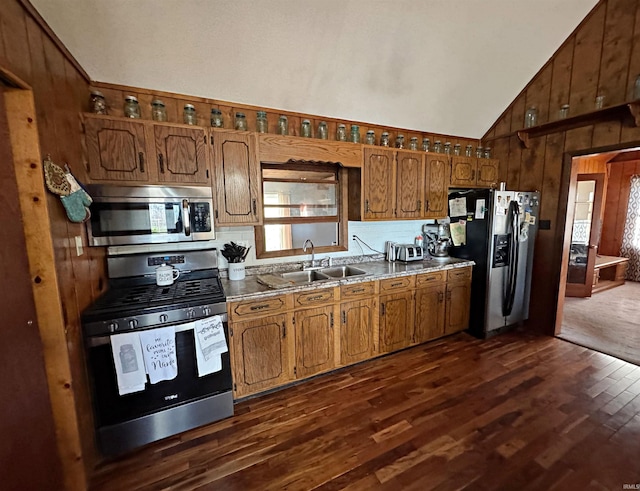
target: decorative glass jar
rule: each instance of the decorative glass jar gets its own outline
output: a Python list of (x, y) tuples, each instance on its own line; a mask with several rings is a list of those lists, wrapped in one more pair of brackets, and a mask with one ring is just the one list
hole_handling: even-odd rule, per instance
[(386, 132), (382, 132), (380, 140), (380, 146), (387, 147), (391, 146), (390, 145), (389, 137), (389, 133), (385, 131)]
[(185, 104), (183, 111), (183, 120), (185, 124), (192, 125), (197, 125), (197, 120), (195, 107), (191, 104)]
[(484, 150), (484, 158), (489, 159), (491, 158), (491, 148), (489, 147), (485, 147)]
[(410, 139), (409, 146), (409, 150), (418, 150), (418, 141), (417, 137), (411, 137)]
[(461, 153), (461, 145), (457, 143), (454, 146), (453, 154), (456, 156), (459, 156)]
[(450, 155), (451, 153), (451, 143), (449, 142), (445, 142), (444, 147), (444, 152), (446, 155)]
[(435, 140), (434, 143), (434, 152), (437, 153), (441, 153), (442, 151), (441, 145), (441, 141), (439, 140)]
[(248, 129), (247, 122), (245, 114), (241, 112), (236, 112), (235, 115), (235, 124), (234, 126), (236, 130), (245, 131), (249, 130)]
[(484, 154), (483, 148), (480, 146), (479, 145), (476, 149), (476, 157), (479, 158), (483, 158)]
[(288, 135), (289, 132), (288, 127), (288, 119), (285, 115), (281, 115), (279, 118), (278, 123), (278, 134), (283, 135)]
[(99, 91), (92, 91), (90, 96), (91, 110), (94, 114), (105, 115), (107, 114), (106, 100), (103, 94)]
[(301, 124), (300, 136), (302, 137), (309, 138), (311, 137), (311, 125), (310, 120), (306, 119), (304, 119)]
[(152, 118), (154, 121), (165, 122), (167, 121), (167, 114), (165, 104), (160, 99), (154, 99), (151, 104), (151, 108)]
[(537, 110), (535, 107), (532, 107), (528, 108), (525, 114), (525, 128), (530, 128), (537, 125)]
[(124, 113), (125, 117), (132, 118), (141, 118), (140, 107), (138, 101), (136, 97), (128, 94), (125, 98), (124, 109)]
[(361, 139), (360, 137), (359, 126), (357, 125), (351, 125), (350, 136), (350, 141), (354, 143), (360, 143)]
[(347, 141), (346, 128), (347, 127), (343, 124), (339, 124), (337, 128), (336, 135), (336, 140), (339, 141)]
[(220, 110), (216, 108), (212, 108), (211, 111), (210, 122), (211, 120), (211, 126), (214, 127), (222, 128), (223, 126), (223, 121), (222, 114)]
[(467, 145), (465, 149), (465, 156), (471, 157), (473, 152), (473, 148), (472, 145)]
[(365, 141), (366, 144), (369, 145), (375, 145), (375, 134), (373, 130), (368, 130), (366, 134)]
[(395, 146), (395, 148), (403, 149), (405, 145), (404, 144), (404, 135), (400, 134), (396, 137)]
[(568, 117), (570, 108), (569, 104), (565, 104), (560, 107), (560, 108), (558, 116), (559, 116), (559, 119), (564, 119)]
[(259, 111), (257, 112), (256, 123), (256, 129), (258, 133), (267, 133), (268, 131), (268, 124), (267, 115), (265, 111)]
[(425, 138), (422, 139), (422, 149), (423, 151), (428, 152), (430, 151), (430, 139), (425, 137)]
[(328, 129), (327, 124), (325, 121), (321, 121), (318, 125), (317, 132), (317, 138), (320, 139), (327, 140), (328, 138)]

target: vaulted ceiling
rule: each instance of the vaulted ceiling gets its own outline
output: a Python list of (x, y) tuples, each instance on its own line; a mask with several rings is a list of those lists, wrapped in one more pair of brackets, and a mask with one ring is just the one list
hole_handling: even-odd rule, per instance
[(207, 97), (222, 100), (419, 130), (480, 138), (598, 1), (594, 0), (182, 0), (30, 0), (93, 80)]

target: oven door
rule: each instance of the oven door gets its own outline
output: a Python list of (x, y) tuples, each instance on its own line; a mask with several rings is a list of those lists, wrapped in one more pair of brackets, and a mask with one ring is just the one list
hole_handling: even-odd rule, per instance
[[(119, 396), (111, 345), (109, 336), (93, 337), (87, 339), (87, 358), (92, 388), (94, 409), (98, 428), (116, 425), (130, 421), (164, 410), (204, 398), (231, 391), (232, 381), (229, 352), (222, 354), (222, 370), (199, 378), (197, 370), (193, 323), (176, 324), (176, 352), (178, 367), (178, 373), (176, 378), (154, 384), (147, 383), (143, 391)], [(224, 322), (225, 336), (229, 347), (228, 324)]]

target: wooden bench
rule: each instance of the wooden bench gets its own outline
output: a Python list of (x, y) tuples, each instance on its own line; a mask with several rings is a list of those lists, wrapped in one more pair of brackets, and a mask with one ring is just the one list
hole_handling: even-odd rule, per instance
[(629, 259), (623, 257), (605, 256), (600, 255), (596, 256), (594, 272), (592, 293), (594, 293), (616, 287), (625, 283), (625, 277)]

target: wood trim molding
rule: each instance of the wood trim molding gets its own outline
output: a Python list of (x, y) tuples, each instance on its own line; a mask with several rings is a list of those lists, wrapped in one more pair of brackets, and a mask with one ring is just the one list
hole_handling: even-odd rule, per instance
[(45, 365), (60, 457), (66, 490), (86, 490), (86, 478), (80, 439), (70, 364), (68, 356), (64, 317), (59, 295), (53, 243), (50, 231), (49, 215), (42, 168), (34, 99), (31, 91), (16, 89), (6, 89), (4, 93), (18, 191), (22, 216), (30, 216), (23, 224), (34, 299), (38, 324), (43, 346)]
[(29, 0), (18, 0), (25, 10), (35, 21), (61, 52), (65, 58), (69, 61), (84, 79), (89, 83), (91, 83), (90, 77), (79, 63), (62, 42)]

